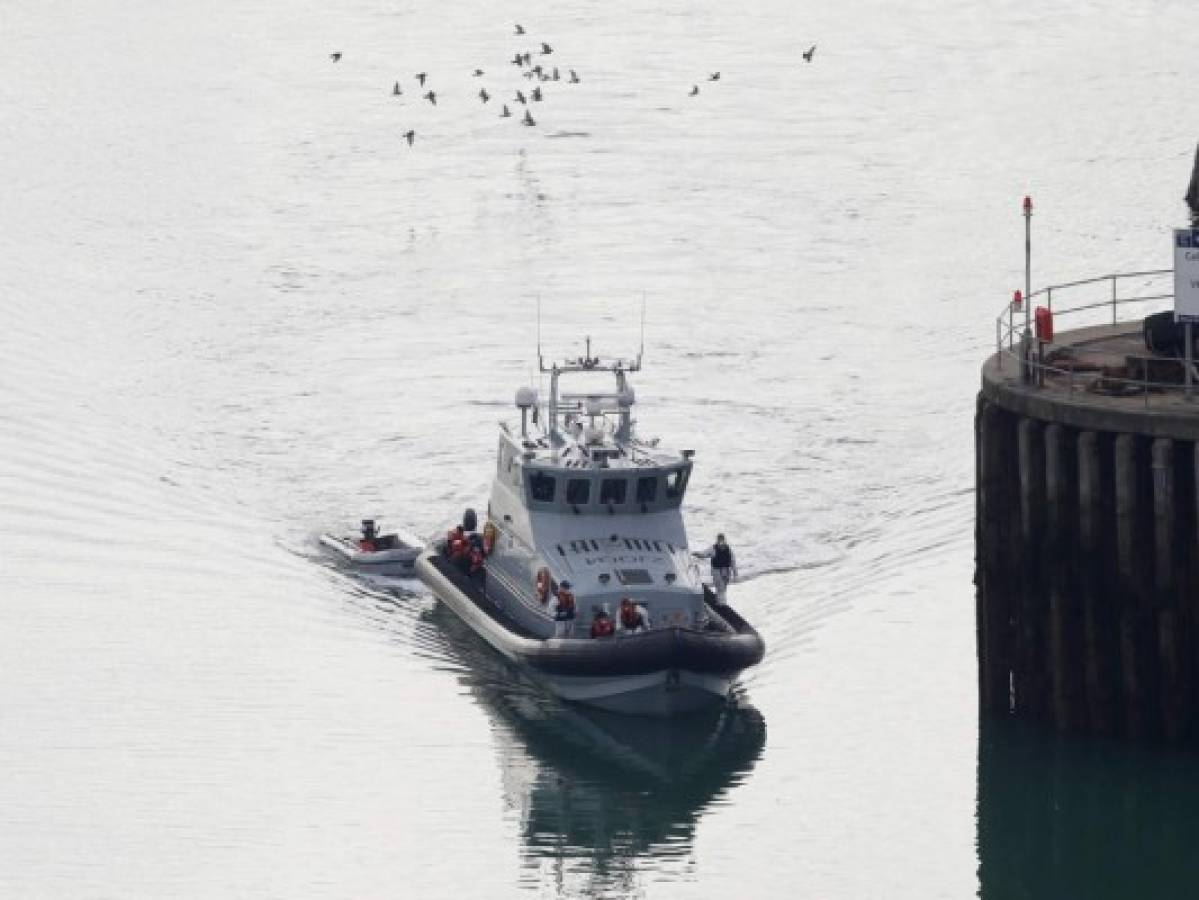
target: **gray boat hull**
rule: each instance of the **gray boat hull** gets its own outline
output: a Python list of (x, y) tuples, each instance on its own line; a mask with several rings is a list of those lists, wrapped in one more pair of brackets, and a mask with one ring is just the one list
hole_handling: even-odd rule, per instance
[(713, 606), (713, 611), (731, 627), (728, 631), (699, 631), (683, 628), (666, 628), (597, 641), (586, 638), (542, 638), (522, 628), (487, 596), (484, 577), (467, 575), (430, 550), (417, 559), (416, 573), (451, 610), (503, 656), (522, 665), (555, 694), (563, 699), (621, 713), (666, 716), (688, 712), (723, 701), (740, 671), (760, 661), (765, 646), (756, 632), (727, 606)]

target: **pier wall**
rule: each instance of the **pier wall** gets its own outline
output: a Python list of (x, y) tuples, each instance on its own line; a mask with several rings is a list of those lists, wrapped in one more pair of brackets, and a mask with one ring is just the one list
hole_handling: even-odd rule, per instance
[(1042, 721), (1061, 731), (1193, 742), (1199, 739), (1199, 448), (1199, 411), (1165, 418), (1124, 408), (1115, 415), (1093, 404), (1081, 410), (1075, 398), (1056, 398), (998, 376), (985, 370), (976, 416), (976, 554), (978, 678), (982, 711)]

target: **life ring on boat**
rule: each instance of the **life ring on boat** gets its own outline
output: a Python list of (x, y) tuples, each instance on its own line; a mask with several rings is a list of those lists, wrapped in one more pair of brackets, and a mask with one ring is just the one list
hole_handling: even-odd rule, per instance
[(548, 568), (542, 567), (537, 571), (535, 583), (538, 600), (544, 604), (549, 598), (551, 578)]
[(488, 521), (484, 527), (483, 536), (483, 552), (485, 556), (490, 556), (494, 550), (497, 534), (497, 528), (493, 522)]

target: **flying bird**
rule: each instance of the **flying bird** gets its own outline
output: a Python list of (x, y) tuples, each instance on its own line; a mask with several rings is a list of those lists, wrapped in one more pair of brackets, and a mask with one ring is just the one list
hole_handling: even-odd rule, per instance
[(409, 130), (402, 135), (407, 141), (407, 142), (410, 147), (413, 145), (414, 141), (415, 134), (414, 130)]
[(552, 73), (552, 80), (556, 81), (560, 80), (559, 69), (555, 66)]
[(510, 117), (511, 113), (507, 105), (505, 104), (499, 117)]
[(520, 53), (516, 53), (511, 61), (511, 64), (519, 66), (523, 66), (523, 59)]
[(330, 59), (334, 62), (338, 62), (342, 56), (342, 52), (334, 52), (330, 54)]
[(709, 81), (718, 81), (722, 74), (718, 71), (709, 75)]
[(473, 73), (474, 77), (480, 77), (485, 74), (483, 70), (476, 68)]
[(526, 99), (522, 92), (518, 90), (516, 93), (515, 98), (519, 103), (525, 104), (527, 103)]
[(525, 34), (525, 30), (519, 23), (515, 23), (515, 35), (521, 35)]
[(532, 116), (530, 111), (526, 110), (525, 116), (523, 120), (523, 124), (527, 126), (534, 126), (536, 123)]
[(570, 70), (571, 76), (568, 83), (580, 83), (580, 79), (579, 79), (575, 70), (572, 69)]
[(531, 93), (530, 97), (534, 101), (540, 102), (542, 99), (542, 93), (540, 87), (535, 87)]
[(531, 52), (525, 52), (522, 57), (523, 63), (525, 65), (531, 65)]
[(546, 55), (551, 54), (553, 51), (552, 47), (548, 43), (542, 42), (541, 47), (541, 54)]
[(802, 56), (806, 62), (811, 63), (813, 57), (816, 50), (816, 45), (812, 45), (807, 51), (803, 52)]
[(402, 92), (399, 81), (396, 81), (393, 88), (393, 92), (392, 92), (394, 96), (398, 96), (402, 95)]
[(480, 90), (479, 95), (483, 103), (489, 102), (490, 97), (485, 88)]
[(689, 96), (695, 96), (699, 93), (699, 89), (697, 85), (694, 85), (689, 93)]
[(430, 90), (423, 95), (424, 98), (429, 100), (432, 105), (436, 105), (436, 95), (434, 91)]
[(424, 86), (427, 76), (424, 72), (416, 74), (416, 77), (420, 85), (420, 86)]

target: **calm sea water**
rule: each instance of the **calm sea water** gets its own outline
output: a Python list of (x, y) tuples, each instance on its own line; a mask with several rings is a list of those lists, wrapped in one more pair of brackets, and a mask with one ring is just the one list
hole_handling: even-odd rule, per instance
[[(1197, 760), (1184, 754), (1055, 740), (977, 718), (974, 680), (972, 418), (978, 366), (993, 339), (993, 314), (1022, 279), (1020, 197), (1034, 195), (1036, 275), (1049, 281), (1169, 264), (1166, 230), (1178, 221), (1195, 140), (1196, 8), (1192, 2), (949, 3), (580, 4), (215, 1), (197, 4), (17, 2), (0, 3), (0, 313), (0, 895), (15, 897), (950, 897), (1177, 896), (1196, 882)], [(729, 708), (671, 726), (584, 713), (547, 701), (418, 588), (381, 591), (323, 565), (314, 536), (371, 514), (425, 533), (485, 497), (497, 425), (534, 364), (538, 297), (547, 351), (632, 352), (644, 295), (648, 369), (637, 382), (641, 430), (698, 453), (687, 512), (694, 544), (728, 531), (749, 577), (733, 595), (770, 647)], [(531, 128), (498, 114), (529, 86), (507, 59), (545, 40), (581, 83), (547, 82)], [(415, 73), (426, 72), (437, 106), (421, 99)]]

